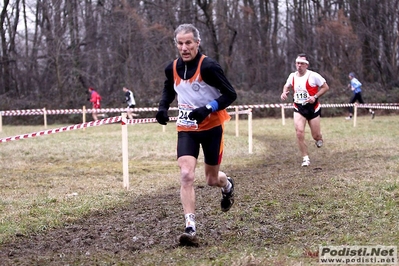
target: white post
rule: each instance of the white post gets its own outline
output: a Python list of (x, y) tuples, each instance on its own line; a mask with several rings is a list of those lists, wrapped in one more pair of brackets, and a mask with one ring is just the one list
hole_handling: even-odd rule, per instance
[(127, 121), (127, 113), (123, 113), (121, 114), (122, 118), (122, 123), (121, 121), (122, 127), (122, 147), (123, 165), (123, 187), (129, 190), (129, 175), (128, 156), (128, 140)]
[(43, 108), (44, 118), (44, 128), (47, 129), (47, 115), (46, 108)]
[(239, 116), (238, 111), (239, 113), (238, 107), (235, 107), (235, 113), (236, 111), (235, 118), (235, 125), (236, 137), (240, 136), (239, 135)]
[(353, 123), (354, 123), (353, 126), (356, 127), (356, 124), (357, 120), (356, 122), (357, 118), (357, 105), (355, 102), (354, 106)]
[[(86, 108), (84, 105), (82, 108), (82, 122), (85, 123), (86, 123)], [(83, 127), (83, 131), (85, 131), (85, 127)]]
[(282, 125), (285, 125), (285, 109), (284, 105), (281, 105), (281, 111), (282, 121)]
[(248, 138), (249, 150), (249, 154), (252, 154), (253, 147), (251, 146), (253, 146), (252, 139), (252, 109), (248, 109)]

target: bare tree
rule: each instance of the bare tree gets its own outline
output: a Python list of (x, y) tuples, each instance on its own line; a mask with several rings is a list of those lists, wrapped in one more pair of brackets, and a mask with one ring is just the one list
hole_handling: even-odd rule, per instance
[[(398, 87), (399, 63), (399, 0), (363, 1), (339, 0), (173, 0), (38, 0), (34, 1), (18, 0), (12, 1), (6, 0), (1, 8), (0, 21), (1, 58), (0, 95), (0, 109), (10, 108), (10, 102), (17, 108), (75, 108), (87, 104), (87, 88), (91, 86), (96, 88), (104, 98), (103, 107), (122, 106), (123, 95), (121, 89), (124, 85), (134, 90), (139, 106), (153, 106), (157, 104), (163, 86), (165, 66), (178, 55), (173, 39), (173, 31), (180, 23), (194, 23), (201, 32), (201, 50), (218, 61), (239, 93), (238, 103), (250, 103), (256, 101), (279, 102), (276, 92), (280, 90), (288, 73), (294, 69), (293, 61), (296, 54), (306, 51), (311, 59), (312, 67), (324, 75), (332, 87), (339, 87), (346, 83), (348, 71), (357, 71), (365, 82)], [(338, 91), (331, 90), (330, 95), (337, 96)]]
[(18, 25), (19, 15), (20, 1), (16, 0), (11, 6), (8, 0), (4, 0), (4, 4), (0, 16), (0, 21), (1, 29), (0, 27), (1, 49), (2, 54), (1, 57), (1, 71), (2, 75), (1, 84), (3, 89), (3, 93), (7, 93), (10, 92), (14, 94), (18, 94), (18, 84), (16, 81), (15, 68), (16, 64), (15, 59), (15, 49), (16, 45), (15, 41), (17, 25)]

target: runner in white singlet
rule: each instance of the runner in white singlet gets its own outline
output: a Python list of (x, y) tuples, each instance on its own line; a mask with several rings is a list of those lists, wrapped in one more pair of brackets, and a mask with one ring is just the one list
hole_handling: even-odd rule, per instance
[(299, 54), (297, 57), (295, 62), (297, 71), (290, 74), (283, 88), (283, 91), (281, 95), (281, 100), (287, 100), (290, 89), (293, 89), (294, 113), (294, 122), (299, 149), (303, 158), (302, 159), (302, 166), (306, 167), (310, 165), (310, 161), (308, 153), (308, 148), (305, 141), (305, 129), (306, 123), (308, 123), (315, 143), (318, 148), (322, 147), (323, 141), (320, 125), (320, 117), (321, 111), (320, 104), (318, 99), (329, 89), (329, 87), (324, 78), (316, 72), (308, 70), (309, 62), (305, 54)]

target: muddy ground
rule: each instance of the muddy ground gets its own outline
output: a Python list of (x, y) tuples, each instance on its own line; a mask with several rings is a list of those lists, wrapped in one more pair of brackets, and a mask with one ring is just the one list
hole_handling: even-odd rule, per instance
[[(220, 209), (221, 194), (219, 189), (206, 186), (204, 180), (196, 180), (197, 214), (197, 230), (200, 241), (200, 247), (179, 250), (177, 238), (184, 230), (184, 220), (179, 195), (179, 184), (175, 184), (157, 195), (136, 198), (120, 207), (102, 212), (96, 212), (73, 223), (49, 230), (37, 235), (18, 235), (15, 240), (0, 246), (1, 265), (188, 265), (178, 262), (180, 253), (183, 259), (190, 256), (194, 261), (199, 258), (208, 260), (203, 265), (212, 265), (212, 261), (218, 260), (220, 255), (220, 247), (240, 251), (242, 246), (262, 250), (269, 248), (282, 251), (283, 257), (290, 257), (283, 252), (289, 252), (292, 247), (299, 246), (304, 250), (303, 254), (294, 254), (302, 258), (310, 257), (312, 261), (317, 262), (314, 245), (327, 242), (334, 243), (340, 236), (350, 235), (356, 238), (362, 233), (367, 234), (367, 221), (354, 220), (342, 211), (327, 211), (322, 204), (328, 203), (328, 197), (345, 197), (338, 185), (331, 186), (331, 191), (325, 189), (335, 177), (353, 175), (352, 179), (356, 181), (367, 168), (361, 169), (347, 158), (355, 157), (358, 151), (348, 152), (344, 155), (340, 152), (331, 153), (327, 148), (317, 149), (318, 156), (312, 162), (311, 167), (305, 168), (300, 167), (300, 157), (296, 156), (296, 148), (287, 143), (287, 154), (276, 153), (263, 158), (259, 158), (257, 163), (246, 168), (234, 169), (222, 169), (235, 179), (235, 204), (229, 212), (223, 213)], [(369, 169), (384, 162), (384, 158), (374, 157)], [(281, 142), (270, 142), (273, 150), (281, 148)], [(313, 147), (310, 152), (315, 155), (317, 148)], [(272, 252), (264, 257), (277, 255)], [(283, 261), (277, 265), (289, 265)], [(257, 264), (240, 264), (241, 265), (263, 265)], [(324, 193), (320, 198), (318, 193)]]
[[(174, 249), (178, 248), (177, 237), (184, 230), (184, 221), (179, 196), (179, 188), (177, 185), (153, 197), (142, 198), (117, 209), (95, 213), (72, 224), (66, 224), (61, 228), (52, 229), (38, 235), (18, 235), (15, 241), (3, 244), (0, 248), (1, 265), (120, 265), (124, 263), (128, 265), (152, 265), (151, 259), (148, 263), (142, 255), (159, 251), (165, 253)], [(249, 207), (257, 202), (261, 203), (270, 192), (260, 193), (270, 180), (270, 174), (264, 169), (235, 171), (236, 195), (236, 203), (230, 211), (232, 215), (220, 211), (220, 201), (221, 195), (218, 189), (209, 187), (202, 184), (196, 185), (197, 207), (197, 229), (200, 242), (200, 246), (197, 250), (204, 250), (212, 246), (216, 246), (239, 229), (243, 235), (248, 234), (242, 241), (251, 242), (255, 245), (262, 245), (266, 242), (280, 244), (284, 242), (284, 237), (275, 225), (271, 225), (269, 218), (274, 214), (271, 210), (262, 218), (251, 216)], [(249, 183), (244, 181), (251, 176), (251, 182), (258, 183), (257, 187), (251, 191)], [(262, 230), (268, 230), (269, 233), (262, 236)], [(254, 226), (260, 230), (254, 231), (250, 228)]]

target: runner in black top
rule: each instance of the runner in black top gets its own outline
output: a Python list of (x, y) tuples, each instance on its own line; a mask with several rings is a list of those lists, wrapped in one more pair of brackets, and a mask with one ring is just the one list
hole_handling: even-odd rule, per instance
[[(225, 76), (221, 67), (216, 61), (208, 57), (203, 60), (200, 71), (203, 80), (208, 84), (220, 90), (222, 95), (217, 99), (219, 106), (219, 110), (224, 109), (233, 103), (237, 97), (235, 90)], [(165, 74), (167, 78), (165, 82), (160, 107), (168, 109), (176, 96), (176, 92), (174, 90), (173, 67), (173, 61), (165, 68)], [(178, 58), (177, 65), (177, 72), (180, 77), (185, 80), (192, 78), (195, 73), (202, 54), (199, 51), (192, 61), (185, 62), (180, 58)]]
[(160, 124), (166, 125), (169, 120), (168, 111), (170, 105), (177, 96), (179, 115), (176, 123), (178, 132), (178, 140), (177, 151), (180, 170), (180, 194), (185, 220), (185, 232), (179, 236), (180, 245), (198, 245), (198, 240), (196, 236), (195, 215), (195, 193), (194, 189), (195, 171), (200, 147), (202, 147), (204, 154), (206, 182), (210, 186), (220, 187), (222, 191), (221, 211), (228, 211), (233, 204), (234, 180), (219, 170), (223, 151), (223, 123), (230, 118), (225, 109), (237, 98), (235, 90), (225, 76), (223, 70), (217, 62), (199, 53), (200, 38), (198, 30), (192, 24), (182, 24), (175, 31), (175, 41), (180, 57), (169, 64), (165, 69), (166, 79), (156, 118)]

